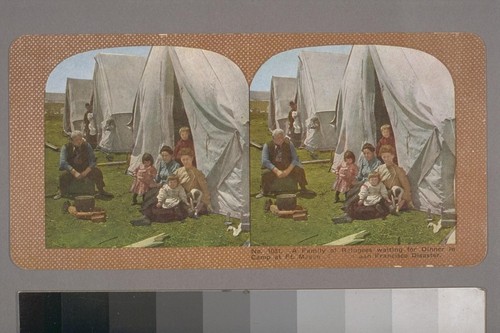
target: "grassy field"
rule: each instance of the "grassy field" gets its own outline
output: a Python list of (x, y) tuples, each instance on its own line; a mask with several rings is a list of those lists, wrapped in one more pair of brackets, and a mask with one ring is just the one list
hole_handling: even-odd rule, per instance
[[(196, 220), (188, 218), (184, 222), (162, 223), (154, 223), (148, 227), (134, 227), (129, 224), (130, 220), (141, 216), (137, 206), (131, 206), (131, 195), (128, 191), (133, 178), (125, 174), (126, 165), (102, 166), (107, 190), (116, 196), (110, 201), (96, 200), (96, 206), (106, 209), (108, 220), (104, 223), (95, 223), (85, 220), (79, 220), (61, 210), (65, 199), (53, 200), (52, 196), (56, 193), (59, 173), (58, 168), (59, 153), (47, 148), (45, 152), (45, 193), (46, 197), (45, 214), (46, 223), (45, 232), (47, 248), (78, 248), (121, 247), (161, 233), (168, 234), (164, 247), (215, 246), (240, 246), (248, 240), (250, 235), (245, 232), (234, 238), (224, 224), (225, 216), (213, 214)], [(342, 215), (341, 203), (333, 204), (333, 193), (330, 189), (335, 177), (329, 171), (329, 163), (304, 165), (310, 188), (317, 192), (317, 197), (310, 199), (298, 198), (298, 204), (308, 209), (309, 215), (307, 221), (297, 221), (277, 217), (263, 210), (265, 199), (254, 199), (255, 194), (259, 192), (261, 165), (260, 167), (261, 151), (252, 147), (250, 151), (251, 193), (251, 241), (253, 246), (293, 246), (320, 245), (366, 229), (369, 233), (362, 245), (385, 244), (438, 244), (448, 233), (450, 229), (443, 229), (435, 234), (427, 227), (426, 214), (418, 211), (404, 212), (399, 217), (390, 216), (385, 220), (355, 221), (349, 224), (332, 225), (331, 217)], [(62, 132), (62, 116), (54, 113), (61, 108), (62, 104), (47, 104), (45, 128), (46, 141), (60, 147), (68, 141)], [(267, 113), (251, 112), (250, 136), (252, 141), (262, 144), (271, 139), (267, 126)], [(267, 106), (265, 102), (252, 103), (250, 108), (260, 111), (266, 110)], [(309, 154), (304, 150), (298, 150), (301, 161), (310, 160)], [(126, 154), (114, 154), (114, 161), (126, 161)], [(105, 155), (97, 151), (97, 163), (106, 162)], [(330, 152), (320, 152), (320, 159), (330, 159)], [(239, 220), (233, 219), (233, 225), (237, 226)]]
[[(378, 219), (366, 221), (357, 221), (347, 224), (332, 225), (331, 217), (343, 215), (341, 208), (342, 203), (333, 204), (334, 192), (330, 190), (335, 176), (329, 172), (330, 163), (318, 164), (309, 164), (304, 166), (309, 184), (309, 188), (318, 193), (314, 199), (298, 198), (298, 204), (308, 209), (308, 221), (296, 221), (292, 219), (280, 218), (268, 212), (264, 212), (264, 206), (265, 198), (255, 199), (255, 194), (259, 192), (261, 167), (260, 165), (261, 151), (252, 147), (250, 153), (251, 167), (251, 240), (253, 246), (294, 246), (321, 245), (363, 230), (370, 232), (361, 245), (387, 244), (437, 244), (449, 233), (450, 229), (443, 229), (434, 235), (431, 228), (427, 228), (426, 213), (418, 211), (403, 212), (400, 216), (388, 216), (386, 220)], [(254, 112), (251, 115), (251, 130), (250, 137), (252, 141), (262, 144), (270, 140), (271, 136), (267, 128), (267, 114)], [(300, 149), (297, 154), (302, 161), (310, 160), (308, 152)], [(320, 159), (330, 159), (330, 152), (320, 152)], [(434, 221), (438, 222), (438, 217), (434, 216)]]
[[(184, 222), (162, 223), (154, 223), (148, 227), (133, 227), (128, 221), (141, 216), (137, 206), (131, 206), (131, 195), (128, 191), (133, 178), (125, 174), (127, 165), (104, 166), (100, 167), (103, 173), (107, 191), (112, 193), (116, 196), (110, 201), (96, 200), (96, 206), (106, 209), (107, 215), (107, 221), (103, 223), (94, 223), (90, 221), (77, 219), (71, 215), (62, 211), (63, 202), (67, 199), (53, 200), (52, 196), (56, 193), (59, 173), (58, 168), (59, 153), (47, 148), (45, 152), (45, 236), (47, 248), (79, 248), (122, 247), (161, 233), (167, 233), (164, 247), (217, 246), (241, 246), (249, 237), (249, 233), (242, 233), (235, 238), (224, 224), (226, 217), (221, 215), (213, 214), (196, 219), (187, 218)], [(58, 104), (46, 104), (45, 139), (46, 141), (59, 147), (66, 143), (67, 139), (62, 133), (62, 115), (54, 115), (54, 110), (59, 110), (62, 105)], [(126, 154), (114, 154), (114, 161), (126, 161)], [(105, 155), (98, 151), (96, 155), (98, 163), (106, 162)], [(240, 221), (233, 219), (233, 225), (237, 226)]]

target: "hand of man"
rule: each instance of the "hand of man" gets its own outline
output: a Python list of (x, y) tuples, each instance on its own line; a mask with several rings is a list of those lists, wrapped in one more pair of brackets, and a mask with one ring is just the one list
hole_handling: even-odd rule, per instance
[(80, 180), (80, 179), (84, 179), (87, 176), (88, 172), (87, 170), (82, 171), (84, 172), (78, 173), (78, 176), (76, 178)]
[(286, 170), (283, 170), (279, 176), (279, 178), (286, 178), (289, 174), (290, 173)]
[(283, 178), (282, 173), (283, 175), (283, 172), (277, 168), (275, 168), (272, 170), (278, 178)]
[(74, 178), (79, 179), (81, 179), (81, 174), (77, 171), (74, 169), (72, 171), (71, 169), (71, 174), (72, 174)]
[(87, 175), (91, 172), (91, 168), (89, 167), (88, 167), (83, 171), (81, 172), (79, 177), (76, 179), (83, 179), (83, 178), (87, 177)]

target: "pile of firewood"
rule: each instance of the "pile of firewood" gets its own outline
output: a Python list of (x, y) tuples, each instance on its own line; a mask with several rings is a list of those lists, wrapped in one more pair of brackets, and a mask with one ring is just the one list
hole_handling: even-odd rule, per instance
[(70, 214), (78, 218), (79, 219), (90, 220), (93, 222), (105, 222), (106, 220), (106, 212), (103, 208), (95, 207), (94, 206), (93, 211), (89, 212), (78, 212), (75, 206), (69, 206), (68, 211)]
[(308, 220), (307, 219), (307, 209), (305, 209), (299, 205), (296, 206), (294, 210), (279, 210), (277, 206), (277, 205), (272, 204), (271, 206), (270, 204), (270, 212), (278, 216), (278, 217), (287, 218), (292, 218), (296, 221)]

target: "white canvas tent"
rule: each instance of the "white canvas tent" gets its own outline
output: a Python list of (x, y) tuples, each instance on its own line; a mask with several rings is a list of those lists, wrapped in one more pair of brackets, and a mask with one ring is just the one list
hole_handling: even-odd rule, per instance
[(348, 57), (348, 54), (302, 51), (299, 55), (299, 62), (297, 78), (297, 107), (302, 129), (302, 140), (305, 141), (311, 139), (307, 137), (307, 126), (312, 117), (316, 116), (319, 119), (320, 125), (319, 129), (320, 133), (319, 138), (313, 140), (318, 144), (317, 150), (331, 150), (335, 149), (336, 141), (336, 133), (335, 128), (330, 125), (330, 121), (334, 118), (337, 110), (337, 100)]
[(271, 131), (277, 128), (283, 129), (287, 133), (288, 116), (290, 109), (289, 102), (295, 100), (297, 89), (297, 79), (288, 77), (279, 77), (273, 76), (271, 80), (270, 95), (270, 100), (268, 110), (268, 127)]
[(232, 62), (223, 56), (206, 50), (177, 47), (162, 47), (158, 46), (151, 49), (135, 101), (133, 125), (135, 143), (130, 162), (129, 172), (139, 165), (143, 153), (148, 152), (156, 156), (163, 145), (174, 147), (178, 137), (178, 129), (183, 126), (190, 126), (195, 148), (197, 167), (206, 176), (212, 199), (212, 206), (215, 212), (241, 218), (243, 223), (248, 224), (249, 200), (249, 179), (248, 160), (249, 134), (248, 130), (249, 120), (249, 98), (247, 82), (240, 69)]
[(92, 80), (79, 79), (71, 78), (67, 78), (64, 110), (63, 115), (63, 129), (65, 133), (69, 135), (73, 131), (83, 129), (83, 119), (86, 111), (85, 104), (90, 103), (92, 94), (93, 84)]
[(390, 46), (353, 46), (342, 84), (339, 100), (339, 115), (336, 120), (337, 125), (340, 130), (334, 165), (339, 163), (345, 150), (352, 150), (358, 156), (364, 143), (368, 142), (375, 145), (380, 137), (380, 126), (386, 123), (391, 124), (394, 132), (399, 165), (407, 172), (412, 188), (413, 201), (417, 208), (425, 211), (429, 209), (434, 213), (439, 213), (441, 208), (454, 209), (455, 141), (455, 119), (454, 86), (451, 76), (446, 67), (436, 58), (428, 54), (417, 50)]
[(132, 130), (127, 126), (131, 121), (134, 101), (137, 91), (140, 79), (144, 69), (146, 59), (144, 57), (128, 55), (101, 53), (95, 56), (93, 102), (93, 110), (98, 132), (98, 144), (99, 148), (106, 152), (130, 152), (133, 144), (132, 135)]

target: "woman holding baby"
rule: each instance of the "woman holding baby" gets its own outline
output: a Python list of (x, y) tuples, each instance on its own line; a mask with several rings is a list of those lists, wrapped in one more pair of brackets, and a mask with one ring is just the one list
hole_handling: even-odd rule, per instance
[[(135, 226), (147, 226), (154, 222), (167, 222), (183, 220), (188, 215), (197, 218), (199, 215), (208, 214), (212, 209), (210, 202), (210, 195), (205, 175), (193, 165), (194, 153), (191, 148), (182, 148), (179, 154), (183, 166), (167, 173), (169, 174), (166, 180), (166, 184), (160, 183), (161, 189), (156, 191), (157, 196), (151, 198), (144, 203), (142, 207), (143, 216), (138, 219), (132, 220), (131, 224)], [(163, 162), (171, 162), (172, 155), (169, 150), (168, 156), (163, 157)], [(170, 204), (175, 201), (175, 205)]]
[[(401, 210), (413, 208), (411, 189), (408, 178), (404, 170), (394, 163), (395, 153), (394, 147), (387, 145), (383, 145), (380, 149), (380, 156), (384, 164), (378, 165), (375, 169), (370, 171), (375, 171), (379, 176), (382, 183), (385, 187), (389, 194), (390, 202), (386, 202), (389, 206), (394, 203), (392, 210), (396, 215)], [(365, 195), (358, 190), (357, 194), (351, 193), (351, 197), (346, 204), (345, 208), (346, 214), (340, 217), (335, 217), (331, 220), (336, 224), (341, 223), (348, 223), (355, 219), (366, 219), (385, 218), (389, 211), (383, 206), (372, 205), (368, 210), (364, 204), (359, 203), (364, 200), (361, 195)], [(366, 184), (362, 182), (361, 185)]]

